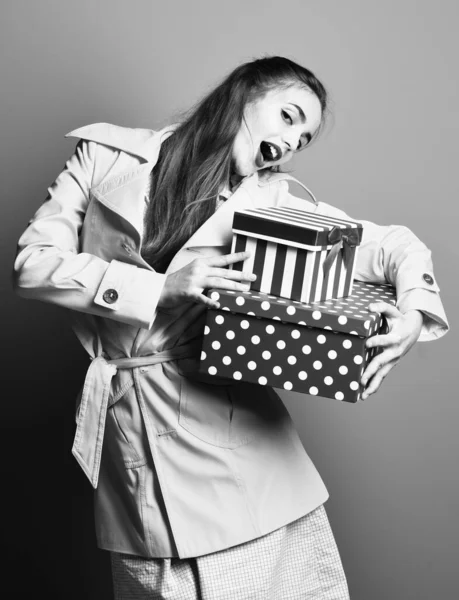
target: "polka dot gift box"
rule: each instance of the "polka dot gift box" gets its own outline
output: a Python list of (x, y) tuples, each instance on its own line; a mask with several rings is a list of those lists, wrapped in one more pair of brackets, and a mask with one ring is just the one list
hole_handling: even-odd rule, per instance
[(395, 289), (388, 285), (377, 285), (354, 281), (353, 294), (349, 297), (308, 304), (253, 291), (241, 292), (222, 290), (209, 290), (208, 295), (220, 303), (220, 310), (208, 309), (200, 363), (200, 372), (214, 376), (246, 381), (276, 388), (352, 402), (360, 401), (363, 388), (359, 382), (364, 369), (375, 353), (376, 349), (367, 350), (364, 343), (368, 337), (386, 331), (385, 317), (368, 311), (367, 307), (371, 302), (380, 301), (396, 304)]
[(252, 256), (244, 262), (236, 263), (232, 268), (254, 272), (258, 277), (251, 285), (251, 290), (261, 291), (266, 293), (303, 302), (312, 302), (348, 296), (352, 293), (353, 278), (357, 252), (362, 236), (362, 227), (360, 223), (344, 220), (286, 207), (270, 207), (235, 211), (233, 221), (233, 235), (232, 252), (249, 250)]

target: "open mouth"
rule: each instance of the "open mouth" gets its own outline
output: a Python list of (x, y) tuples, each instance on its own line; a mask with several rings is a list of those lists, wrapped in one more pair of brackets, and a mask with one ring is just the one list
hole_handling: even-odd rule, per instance
[(282, 156), (282, 151), (280, 147), (275, 144), (269, 142), (263, 141), (260, 145), (260, 151), (263, 158), (265, 162), (271, 162), (278, 161)]

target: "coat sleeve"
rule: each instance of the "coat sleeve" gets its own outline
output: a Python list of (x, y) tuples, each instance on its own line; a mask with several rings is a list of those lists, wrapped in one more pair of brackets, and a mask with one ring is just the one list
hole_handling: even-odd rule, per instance
[[(359, 222), (363, 225), (363, 237), (358, 251), (356, 268), (354, 276), (357, 280), (374, 283), (389, 283), (396, 288), (398, 309), (403, 313), (413, 309), (421, 311), (424, 317), (419, 341), (431, 341), (444, 335), (450, 329), (439, 293), (439, 287), (434, 277), (431, 252), (419, 238), (407, 227), (398, 225), (381, 226), (368, 221), (352, 218), (343, 211), (326, 203), (319, 202), (316, 208), (316, 213)], [(305, 200), (287, 194), (282, 204), (305, 209)]]
[(16, 292), (24, 298), (32, 298), (56, 304), (66, 308), (116, 320), (138, 327), (150, 328), (155, 318), (157, 306), (166, 275), (115, 260), (109, 262), (91, 254), (80, 252), (79, 236), (89, 202), (89, 191), (91, 187), (98, 144), (92, 141), (80, 140), (73, 155), (67, 161), (64, 169), (48, 190), (48, 196), (31, 220), (19, 240), (13, 271), (13, 285)]

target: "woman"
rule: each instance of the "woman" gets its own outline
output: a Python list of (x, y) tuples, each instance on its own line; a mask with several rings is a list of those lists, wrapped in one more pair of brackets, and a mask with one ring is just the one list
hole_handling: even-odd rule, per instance
[[(286, 410), (274, 391), (240, 382), (231, 386), (195, 378), (205, 310), (217, 304), (205, 295), (206, 288), (248, 289), (253, 275), (225, 268), (247, 256), (230, 253), (232, 214), (236, 208), (286, 204), (348, 219), (343, 212), (323, 203), (310, 205), (288, 193), (288, 177), (277, 169), (312, 142), (321, 128), (327, 108), (327, 91), (311, 72), (283, 57), (270, 57), (244, 64), (235, 70), (178, 125), (156, 132), (97, 123), (69, 133), (81, 141), (20, 240), (15, 269), (17, 293), (71, 308), (75, 332), (92, 358), (80, 400), (73, 452), (95, 489), (96, 530), (99, 547), (111, 551), (116, 598), (292, 599), (299, 598), (348, 598), (344, 574), (323, 506), (329, 494), (303, 448)], [(376, 391), (389, 371), (418, 339), (434, 339), (447, 331), (447, 323), (432, 271), (429, 250), (406, 227), (381, 227), (365, 221), (356, 274), (358, 280), (393, 283), (397, 289), (397, 308), (380, 303), (372, 308), (387, 315), (391, 331), (368, 342), (384, 349), (364, 372), (365, 397)]]

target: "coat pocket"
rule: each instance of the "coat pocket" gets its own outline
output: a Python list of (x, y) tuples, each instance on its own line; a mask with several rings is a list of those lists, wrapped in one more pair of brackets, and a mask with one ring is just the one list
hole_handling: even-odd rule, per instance
[(119, 458), (124, 464), (125, 468), (136, 468), (145, 464), (148, 453), (148, 441), (142, 415), (132, 379), (124, 384), (114, 397), (110, 399), (106, 422), (105, 439), (106, 448), (111, 453), (113, 458)]
[(191, 379), (183, 378), (181, 386), (179, 418), (179, 425), (204, 442), (223, 448), (234, 448), (249, 443), (257, 436), (269, 435), (272, 426), (277, 427), (285, 415), (285, 409), (281, 401), (268, 394), (266, 389), (259, 386), (244, 383), (232, 385), (212, 385), (199, 382)]

